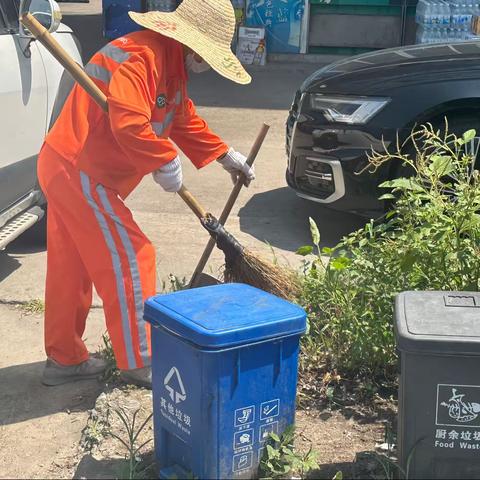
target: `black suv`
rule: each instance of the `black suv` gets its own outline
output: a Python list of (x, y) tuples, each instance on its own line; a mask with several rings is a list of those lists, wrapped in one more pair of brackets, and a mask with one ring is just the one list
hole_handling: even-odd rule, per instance
[(310, 76), (296, 93), (287, 122), (287, 145), (288, 164), (286, 176), (288, 184), (302, 197), (336, 209), (348, 211), (371, 217), (380, 215), (386, 206), (377, 198), (381, 195), (379, 184), (400, 174), (398, 164), (387, 165), (374, 174), (367, 173), (357, 174), (367, 163), (370, 150), (384, 151), (384, 147), (395, 149), (398, 134), (400, 142), (406, 139), (415, 125), (429, 122), (440, 127), (448, 117), (450, 131), (459, 134), (471, 128), (480, 132), (480, 42), (462, 42), (449, 44), (421, 45), (384, 50), (353, 57), (325, 66)]

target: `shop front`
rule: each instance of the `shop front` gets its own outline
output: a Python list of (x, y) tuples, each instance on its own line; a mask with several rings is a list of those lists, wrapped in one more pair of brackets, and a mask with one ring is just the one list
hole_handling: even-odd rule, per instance
[[(236, 13), (238, 27), (233, 46), (235, 51), (240, 42), (243, 47), (242, 54), (247, 58), (261, 58), (266, 54), (303, 54), (350, 55), (366, 51), (415, 43), (415, 11), (417, 0), (231, 0)], [(182, 0), (103, 0), (104, 24), (104, 33), (107, 38), (114, 38), (139, 28), (128, 18), (128, 10), (143, 11), (152, 10), (173, 11), (180, 4)]]
[(246, 26), (265, 28), (267, 53), (290, 53), (340, 55), (350, 55), (367, 51), (415, 43), (415, 11), (417, 0), (237, 0), (233, 0), (237, 9), (244, 9), (245, 14), (241, 16)]

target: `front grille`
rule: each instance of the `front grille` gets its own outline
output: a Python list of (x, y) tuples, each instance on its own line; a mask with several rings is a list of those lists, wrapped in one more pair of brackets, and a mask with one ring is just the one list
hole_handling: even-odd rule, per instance
[(295, 175), (296, 184), (301, 191), (313, 194), (322, 199), (326, 199), (335, 193), (335, 181), (332, 166), (325, 162), (313, 159), (310, 157), (299, 157), (297, 160)]

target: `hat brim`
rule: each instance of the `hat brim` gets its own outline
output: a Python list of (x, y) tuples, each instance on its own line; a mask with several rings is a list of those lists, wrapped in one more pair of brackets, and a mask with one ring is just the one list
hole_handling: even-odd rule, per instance
[(175, 12), (161, 12), (155, 11), (144, 13), (130, 12), (129, 15), (134, 22), (146, 28), (178, 41), (191, 49), (200, 56), (217, 72), (224, 77), (239, 84), (249, 84), (251, 81), (251, 77), (246, 71), (238, 59), (233, 53), (228, 44), (220, 45), (211, 39), (192, 25), (187, 22)]

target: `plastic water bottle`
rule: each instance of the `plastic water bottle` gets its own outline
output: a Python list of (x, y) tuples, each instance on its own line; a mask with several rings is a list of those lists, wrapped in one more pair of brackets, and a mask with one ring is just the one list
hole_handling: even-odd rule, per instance
[(446, 2), (444, 0), (442, 7), (442, 24), (445, 29), (450, 25), (450, 21), (451, 13), (450, 5)]
[(470, 25), (471, 23), (471, 19), (472, 17), (469, 6), (466, 2), (462, 6), (462, 21), (463, 19), (462, 25), (465, 26)]
[(453, 3), (450, 3), (451, 17), (450, 25), (451, 25), (453, 29), (455, 29), (459, 23), (459, 17), (458, 8), (457, 4)]
[(425, 23), (425, 0), (419, 0), (417, 4), (415, 18), (416, 24), (421, 25)]
[(472, 21), (472, 7), (470, 2), (469, 4), (468, 0), (465, 5), (465, 19), (464, 23), (469, 29)]
[(426, 30), (426, 32), (425, 43), (429, 44), (433, 42), (433, 30), (431, 26), (428, 26)]
[(440, 3), (437, 2), (432, 0), (431, 4), (432, 20), (432, 25), (434, 25), (434, 26), (439, 24), (440, 10)]
[(416, 32), (415, 43), (418, 44), (424, 43), (422, 39), (423, 39), (424, 32), (424, 28), (422, 24), (418, 24), (417, 27)]
[(426, 25), (432, 25), (433, 21), (432, 8), (432, 4), (431, 2), (427, 0), (425, 3), (424, 18), (424, 22), (422, 22)]
[(429, 13), (430, 23), (433, 27), (434, 26), (437, 24), (437, 5), (435, 1), (433, 0), (431, 0), (428, 2), (429, 6), (429, 10), (428, 8)]

